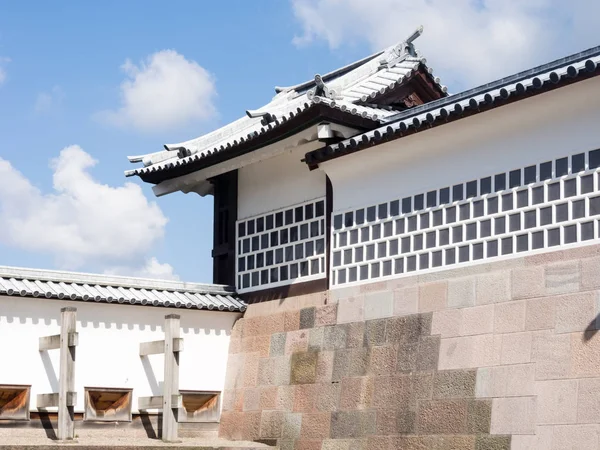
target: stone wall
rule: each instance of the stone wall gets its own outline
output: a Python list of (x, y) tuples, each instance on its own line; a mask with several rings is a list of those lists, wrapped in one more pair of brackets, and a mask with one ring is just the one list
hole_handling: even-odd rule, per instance
[(253, 305), (235, 325), (231, 340), (220, 435), (232, 439), (277, 441), (283, 449), (435, 449), (499, 450), (504, 449), (597, 449), (600, 418), (600, 335), (596, 335), (600, 284), (600, 246), (596, 245), (457, 269)]

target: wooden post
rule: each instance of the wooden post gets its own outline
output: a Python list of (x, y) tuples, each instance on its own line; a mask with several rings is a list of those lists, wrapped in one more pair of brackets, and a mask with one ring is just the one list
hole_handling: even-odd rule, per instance
[(74, 439), (74, 403), (72, 399), (72, 394), (75, 390), (75, 372), (76, 340), (71, 336), (76, 336), (76, 308), (72, 307), (61, 308), (60, 358), (59, 386), (58, 405), (58, 439), (63, 440), (70, 440)]
[(172, 314), (165, 316), (164, 364), (163, 412), (162, 431), (162, 440), (166, 442), (172, 442), (177, 441), (178, 435), (178, 404), (173, 402), (173, 397), (179, 396), (179, 348), (175, 349), (175, 339), (179, 343), (180, 333), (180, 316)]

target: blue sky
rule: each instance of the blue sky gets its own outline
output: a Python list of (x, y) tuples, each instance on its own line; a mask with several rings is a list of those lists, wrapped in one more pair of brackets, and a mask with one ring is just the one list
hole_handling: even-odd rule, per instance
[[(125, 157), (160, 150), (162, 144), (190, 139), (222, 125), (267, 102), (274, 94), (273, 86), (294, 84), (343, 65), (406, 36), (424, 22), (426, 34), (416, 42), (445, 84), (455, 91), (599, 44), (590, 12), (598, 7), (593, 1), (574, 1), (566, 11), (561, 2), (538, 0), (534, 2), (456, 2), (451, 12), (441, 1), (372, 0), (223, 1), (219, 2), (177, 1), (23, 2), (0, 2), (0, 216), (0, 265), (7, 265), (165, 277), (176, 276), (189, 281), (211, 281), (212, 199), (179, 193), (156, 199), (149, 187), (136, 178), (124, 179), (123, 171), (131, 168)], [(160, 65), (173, 60), (172, 72), (181, 69), (181, 79), (197, 90), (192, 100), (172, 86), (179, 75), (171, 73), (165, 80), (142, 86), (143, 76)], [(150, 120), (143, 115), (149, 92), (156, 92), (156, 114)], [(188, 103), (176, 120), (169, 120), (174, 95)], [(471, 27), (462, 27), (462, 20), (470, 20)], [(452, 41), (443, 33), (454, 32)]]

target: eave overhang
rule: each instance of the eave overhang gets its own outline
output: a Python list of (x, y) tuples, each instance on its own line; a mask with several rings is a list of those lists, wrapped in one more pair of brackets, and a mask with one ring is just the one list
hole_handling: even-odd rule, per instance
[(473, 89), (412, 108), (395, 116), (386, 119), (386, 124), (346, 140), (306, 153), (305, 163), (312, 169), (317, 168), (319, 164), (349, 154), (375, 146), (483, 112), (594, 77), (600, 74), (600, 46), (590, 49)]
[(302, 109), (267, 125), (257, 132), (228, 145), (219, 151), (209, 152), (205, 154), (198, 154), (159, 167), (153, 166), (136, 170), (132, 175), (138, 175), (143, 181), (155, 184), (192, 173), (238, 157), (275, 143), (315, 125), (325, 121), (353, 128), (362, 132), (373, 129), (381, 125), (381, 121), (366, 115), (339, 108), (334, 104), (318, 102), (310, 104), (306, 103)]

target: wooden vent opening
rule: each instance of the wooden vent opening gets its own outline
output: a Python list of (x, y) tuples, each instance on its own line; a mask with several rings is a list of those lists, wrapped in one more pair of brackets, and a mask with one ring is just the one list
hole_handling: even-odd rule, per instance
[(180, 390), (183, 406), (180, 411), (179, 422), (218, 422), (220, 417), (220, 401), (221, 393), (217, 391), (198, 391)]
[(0, 385), (0, 420), (29, 420), (30, 418), (29, 410), (30, 396), (30, 385)]
[(84, 420), (91, 421), (130, 422), (132, 419), (131, 407), (132, 403), (132, 389), (122, 388), (89, 388), (85, 387), (85, 411)]

